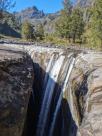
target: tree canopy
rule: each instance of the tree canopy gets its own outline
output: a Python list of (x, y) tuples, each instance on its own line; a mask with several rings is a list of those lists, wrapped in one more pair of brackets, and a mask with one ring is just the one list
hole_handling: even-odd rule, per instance
[(36, 28), (36, 38), (40, 40), (43, 40), (44, 36), (44, 28), (42, 24), (40, 23)]
[(0, 0), (0, 19), (3, 18), (3, 12), (9, 10), (9, 9), (14, 7), (15, 6), (15, 2), (12, 0)]
[(74, 44), (75, 43), (75, 39), (77, 38), (80, 39), (82, 34), (83, 34), (84, 30), (84, 23), (83, 18), (83, 14), (80, 8), (75, 8), (77, 9), (74, 9), (71, 15), (71, 19), (70, 30), (71, 28), (70, 32), (73, 39)]
[(64, 38), (68, 38), (70, 43), (70, 38), (74, 39), (73, 40), (73, 42), (75, 42), (76, 38), (81, 39), (81, 35), (83, 34), (84, 30), (84, 24), (83, 17), (83, 13), (80, 8), (71, 8), (73, 7), (70, 0), (64, 0), (63, 5), (64, 3), (64, 8), (61, 12), (61, 15), (59, 19), (56, 23), (56, 31), (59, 36), (63, 38), (64, 36)]
[(15, 3), (14, 1), (10, 0), (0, 0), (0, 11), (5, 11), (13, 7), (14, 7)]
[(26, 22), (23, 22), (22, 27), (22, 37), (27, 40), (29, 40), (33, 39), (33, 27), (28, 21), (24, 21)]
[(95, 44), (97, 40), (98, 42), (99, 40), (99, 45), (100, 43), (102, 47), (102, 0), (96, 0), (94, 6), (93, 4), (92, 13), (91, 21), (89, 22), (91, 22), (90, 25), (91, 30), (93, 34), (93, 35), (94, 40), (93, 38), (94, 42)]

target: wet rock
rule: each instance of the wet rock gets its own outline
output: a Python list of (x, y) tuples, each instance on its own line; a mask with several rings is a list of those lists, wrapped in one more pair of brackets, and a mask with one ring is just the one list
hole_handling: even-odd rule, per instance
[[(43, 112), (46, 109), (50, 111), (49, 114), (46, 111), (46, 117), (45, 117), (45, 112), (43, 113), (42, 120), (46, 118), (45, 122), (44, 125), (42, 123), (39, 123), (43, 130), (41, 135), (48, 136), (50, 131), (54, 130), (54, 134), (60, 135), (79, 136), (101, 136), (102, 134), (102, 90), (102, 54), (100, 53), (91, 52), (85, 53), (81, 53), (76, 57), (77, 52), (71, 51), (75, 53), (72, 57), (72, 59), (68, 59), (69, 50), (65, 51), (53, 48), (37, 47), (33, 46), (24, 46), (24, 50), (28, 52), (31, 57), (33, 61), (34, 73), (34, 80), (33, 84), (34, 94), (34, 100), (33, 107), (31, 104), (30, 106), (32, 113), (30, 112), (30, 118), (27, 131), (26, 135), (32, 136), (36, 133), (37, 125), (45, 92), (46, 85), (48, 85), (48, 79), (53, 82), (49, 82), (49, 88), (52, 87), (52, 83), (56, 84), (54, 90), (52, 89), (52, 94), (50, 95), (49, 89), (47, 90), (49, 97), (53, 96), (50, 101), (46, 94), (47, 101), (44, 105), (44, 107), (50, 103), (51, 105), (46, 108), (42, 108)], [(14, 45), (5, 46), (6, 50), (0, 47), (3, 52), (0, 52), (0, 86), (1, 84), (0, 93), (0, 132), (2, 132), (0, 136), (6, 136), (9, 132), (9, 136), (19, 136), (21, 135), (24, 124), (29, 96), (31, 89), (32, 67), (28, 56), (26, 59), (22, 53), (23, 48), (21, 44), (21, 46), (15, 45), (15, 51), (14, 49), (11, 53), (11, 49)], [(65, 57), (65, 61), (61, 67), (59, 73), (57, 81), (53, 80), (56, 76), (53, 75), (53, 71), (52, 69), (54, 65), (61, 56), (61, 55)], [(67, 83), (66, 83), (63, 92), (63, 85), (65, 82), (66, 76), (72, 63), (73, 56), (75, 57), (75, 63), (72, 65), (73, 69), (70, 74)], [(60, 113), (59, 111), (59, 106), (56, 111), (57, 102), (60, 107)], [(56, 74), (57, 74), (57, 64), (55, 68)], [(41, 132), (40, 126), (37, 132)], [(61, 100), (59, 95), (62, 90), (61, 96)], [(55, 123), (55, 127), (51, 124)], [(55, 57), (53, 59), (53, 52)], [(52, 60), (49, 67), (50, 60)], [(3, 57), (5, 52), (5, 58)], [(53, 79), (51, 73), (54, 77)], [(58, 113), (58, 119), (57, 114), (54, 113)], [(44, 128), (43, 128), (45, 124), (45, 130)], [(60, 66), (59, 62), (58, 66)]]
[(24, 126), (24, 122), (26, 118), (27, 109), (28, 105), (29, 97), (31, 93), (32, 89), (32, 70), (33, 70), (32, 66), (32, 62), (29, 56), (23, 55), (25, 54), (19, 51), (20, 50), (15, 50), (10, 48), (4, 47), (1, 46), (0, 49), (0, 136), (21, 136)]

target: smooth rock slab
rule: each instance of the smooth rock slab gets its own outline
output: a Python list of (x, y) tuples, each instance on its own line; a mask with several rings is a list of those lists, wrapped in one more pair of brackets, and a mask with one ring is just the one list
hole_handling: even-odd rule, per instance
[(0, 50), (0, 136), (21, 136), (24, 126), (24, 122), (26, 118), (27, 110), (29, 99), (32, 89), (32, 75), (33, 71), (32, 62), (29, 56), (25, 55), (21, 52), (15, 49), (16, 50), (10, 49), (12, 48), (2, 47), (1, 45)]
[[(74, 96), (77, 98), (77, 101), (74, 100), (75, 105), (77, 105), (75, 111), (79, 112), (79, 115), (81, 115), (81, 122), (79, 122), (78, 131), (77, 136), (102, 136), (102, 53), (90, 53), (92, 52), (84, 54), (83, 53), (79, 54), (76, 62), (75, 67), (72, 73), (72, 88)], [(76, 74), (75, 75), (75, 71), (80, 71)], [(76, 116), (75, 120), (77, 120), (78, 117)]]

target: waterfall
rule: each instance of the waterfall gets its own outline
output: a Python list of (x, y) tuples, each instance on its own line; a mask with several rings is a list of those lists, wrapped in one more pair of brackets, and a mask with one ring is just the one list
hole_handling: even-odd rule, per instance
[(49, 62), (46, 70), (46, 74), (44, 79), (44, 83), (43, 87), (45, 87), (42, 89), (45, 89), (46, 85), (48, 80), (49, 74), (51, 71), (52, 66), (54, 63), (54, 53), (51, 57), (51, 58)]
[(45, 131), (44, 131), (47, 124), (45, 123), (47, 123), (48, 113), (51, 105), (51, 101), (53, 96), (53, 93), (56, 83), (57, 82), (61, 67), (62, 67), (65, 57), (66, 56), (60, 56), (53, 66), (51, 72), (49, 73), (49, 77), (45, 91), (45, 95), (43, 101), (41, 109), (41, 112), (39, 117), (38, 128), (39, 128), (37, 132), (37, 135), (39, 136), (43, 136)]
[[(34, 72), (33, 89), (29, 102), (26, 121), (25, 120), (24, 136), (76, 136), (78, 124), (76, 118), (75, 113), (73, 96), (70, 84), (70, 79), (72, 70), (73, 70), (76, 58), (75, 54), (79, 53), (71, 50), (67, 50), (65, 51), (61, 49), (50, 48), (35, 46), (20, 46), (20, 48), (17, 44), (17, 46), (15, 46), (16, 49), (20, 49), (20, 51), (24, 51), (28, 53), (31, 57), (33, 61)], [(14, 48), (14, 46), (15, 45), (10, 45), (8, 46)], [(44, 54), (45, 58), (41, 58)], [(84, 60), (86, 59), (88, 58), (84, 58)], [(83, 55), (80, 56), (83, 57)], [(70, 53), (67, 52), (69, 51)]]
[[(71, 72), (73, 68), (75, 61), (74, 55), (71, 53), (67, 56), (62, 53), (58, 55), (60, 56), (56, 56), (56, 54), (53, 54), (50, 60), (46, 70), (46, 73), (43, 86), (44, 91), (43, 89), (44, 94), (42, 102), (41, 109), (37, 126), (36, 136), (54, 136), (54, 132), (56, 127), (56, 124), (59, 125), (57, 122), (58, 120), (58, 118), (60, 111), (62, 101), (64, 92), (67, 91), (66, 88), (68, 85), (69, 80)], [(62, 123), (60, 123), (62, 127), (61, 129), (64, 129), (63, 122), (63, 117), (61, 117)], [(56, 134), (60, 136), (64, 135), (63, 134), (59, 133), (61, 134)]]
[(62, 100), (63, 94), (66, 90), (66, 88), (68, 84), (68, 82), (72, 69), (75, 62), (75, 57), (74, 59), (71, 55), (72, 55), (72, 54), (67, 57), (71, 59), (70, 60), (67, 67), (67, 71), (65, 79), (63, 86), (61, 90), (62, 90), (59, 97), (56, 107), (53, 119), (51, 126), (50, 133), (49, 131), (49, 136), (53, 136), (53, 134), (56, 122), (57, 116), (61, 106), (61, 102)]

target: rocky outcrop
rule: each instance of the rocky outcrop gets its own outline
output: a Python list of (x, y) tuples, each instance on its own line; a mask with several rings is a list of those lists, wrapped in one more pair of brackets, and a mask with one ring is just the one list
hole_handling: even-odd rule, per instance
[(77, 5), (81, 7), (87, 7), (92, 6), (95, 0), (77, 0)]
[(38, 19), (44, 17), (45, 15), (43, 11), (38, 10), (36, 6), (32, 6), (34, 7), (29, 7), (25, 9), (20, 12), (15, 12), (16, 17), (22, 21), (32, 19), (33, 18)]
[(37, 7), (33, 6), (34, 7), (30, 7), (23, 10), (19, 12), (15, 12), (15, 16), (20, 23), (21, 23), (27, 20), (34, 26), (34, 27), (36, 31), (36, 27), (40, 24), (43, 24), (44, 30), (46, 33), (51, 33), (55, 32), (55, 23), (59, 17), (60, 15), (60, 11), (55, 13), (44, 13), (44, 12), (37, 9)]
[(18, 50), (0, 46), (0, 136), (21, 136), (23, 131), (25, 119), (26, 119), (27, 110), (29, 99), (32, 89), (32, 81), (33, 81), (32, 77), (32, 73), (33, 69), (32, 66), (32, 62), (29, 56), (25, 54)]
[(71, 84), (73, 103), (74, 103), (72, 109), (74, 106), (74, 113), (71, 113), (74, 115), (74, 119), (77, 124), (78, 128), (78, 136), (100, 136), (102, 135), (102, 122), (101, 118), (102, 114), (102, 76), (102, 54), (100, 53), (89, 53), (87, 54), (80, 54), (76, 60), (76, 63), (71, 76), (71, 80), (72, 86)]
[[(5, 136), (9, 133), (9, 136), (21, 136), (23, 130), (23, 136), (30, 136), (34, 135), (43, 136), (52, 136), (56, 135), (63, 136), (61, 135), (68, 136), (101, 136), (102, 132), (102, 109), (101, 111), (102, 105), (102, 57), (102, 53), (89, 51), (83, 52), (83, 50), (79, 51), (71, 50), (70, 49), (66, 50), (54, 48), (50, 48), (38, 46), (30, 45), (29, 46), (11, 45), (4, 44), (6, 47), (0, 47), (0, 86), (1, 84), (0, 93), (0, 136)], [(33, 94), (30, 98), (29, 107), (28, 104), (30, 93), (32, 89), (32, 64), (31, 60), (28, 55), (26, 56), (24, 52), (22, 55), (22, 51), (28, 52), (33, 61), (34, 74), (33, 89)], [(25, 128), (24, 124), (25, 119), (26, 119)], [(28, 108), (28, 115), (27, 113), (27, 106)], [(26, 113), (28, 116), (26, 118)]]

